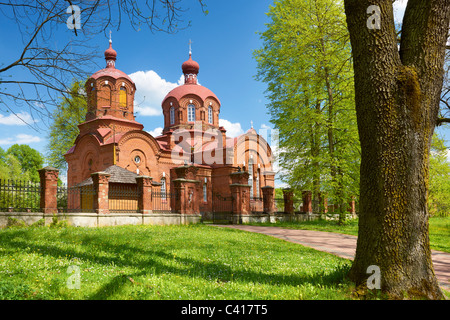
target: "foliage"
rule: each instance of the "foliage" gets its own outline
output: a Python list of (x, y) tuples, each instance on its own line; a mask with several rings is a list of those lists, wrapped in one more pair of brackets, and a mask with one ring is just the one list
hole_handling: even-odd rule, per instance
[(450, 213), (450, 163), (447, 156), (447, 148), (444, 144), (444, 140), (435, 133), (432, 140), (430, 155), (429, 178), (429, 186), (428, 209), (431, 215), (438, 216), (448, 216)]
[[(42, 168), (44, 164), (44, 158), (42, 154), (36, 150), (27, 145), (23, 144), (14, 144), (7, 150), (7, 154), (15, 157), (18, 161), (20, 165), (21, 170), (21, 174), (28, 174), (28, 178), (33, 182), (39, 182), (39, 175), (38, 170)], [(12, 172), (12, 178), (15, 179), (20, 178), (18, 172)]]
[(87, 104), (86, 97), (84, 93), (84, 81), (76, 81), (72, 83), (69, 96), (61, 97), (58, 106), (53, 113), (52, 117), (53, 121), (49, 135), (49, 142), (47, 146), (47, 160), (51, 166), (62, 170), (67, 168), (67, 164), (65, 160), (64, 155), (73, 145), (76, 138), (79, 132), (78, 125), (84, 121), (87, 110)]
[[(268, 105), (271, 121), (280, 132), (280, 164), (285, 171), (281, 172), (281, 179), (299, 192), (306, 189), (313, 190), (313, 200), (319, 200), (319, 193), (326, 194), (331, 203), (340, 204), (347, 203), (351, 196), (359, 195), (359, 174), (360, 150), (357, 131), (354, 103), (353, 73), (349, 37), (345, 22), (342, 3), (329, 0), (278, 0), (270, 9), (268, 15), (271, 20), (266, 31), (260, 34), (264, 46), (254, 53), (258, 66), (257, 79), (267, 83)], [(345, 212), (346, 207), (342, 206), (339, 211)]]

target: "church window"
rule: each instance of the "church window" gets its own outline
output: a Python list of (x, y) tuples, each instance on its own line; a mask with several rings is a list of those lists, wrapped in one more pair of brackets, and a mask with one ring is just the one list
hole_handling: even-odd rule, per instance
[(195, 120), (195, 106), (193, 104), (189, 104), (188, 107), (188, 121), (190, 122), (194, 122)]
[(166, 200), (166, 180), (164, 176), (162, 179), (161, 177), (161, 198), (162, 200)]
[(136, 156), (134, 159), (135, 163), (139, 164), (141, 160), (139, 156)]
[(173, 125), (175, 122), (175, 112), (174, 107), (171, 107), (170, 110), (170, 125)]
[(121, 108), (123, 108), (127, 106), (127, 94), (125, 86), (120, 88), (119, 99), (119, 104)]
[(208, 121), (211, 125), (213, 122), (213, 111), (211, 106), (209, 106), (208, 109)]
[(109, 86), (107, 85), (103, 86), (102, 86), (101, 90), (99, 93), (99, 107), (101, 107), (110, 106), (111, 100), (110, 102), (111, 96), (111, 90)]
[(206, 202), (207, 202), (207, 185), (205, 182), (203, 185), (203, 201)]
[(259, 198), (260, 196), (259, 184), (260, 178), (260, 171), (258, 168), (256, 176), (256, 197)]
[(253, 198), (253, 160), (251, 157), (249, 160), (248, 166), (248, 170), (249, 174), (248, 183), (250, 186), (250, 197)]

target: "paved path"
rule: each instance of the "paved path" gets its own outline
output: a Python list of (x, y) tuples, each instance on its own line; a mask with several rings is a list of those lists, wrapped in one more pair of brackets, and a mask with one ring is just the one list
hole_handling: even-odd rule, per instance
[[(355, 254), (357, 238), (356, 236), (346, 235), (337, 233), (306, 230), (302, 230), (286, 229), (278, 227), (269, 227), (240, 225), (219, 225), (222, 227), (227, 227), (270, 235), (288, 241), (297, 243), (322, 251), (328, 252), (347, 259), (353, 260)], [(446, 290), (450, 291), (450, 253), (432, 250), (432, 259), (436, 276), (441, 286)]]

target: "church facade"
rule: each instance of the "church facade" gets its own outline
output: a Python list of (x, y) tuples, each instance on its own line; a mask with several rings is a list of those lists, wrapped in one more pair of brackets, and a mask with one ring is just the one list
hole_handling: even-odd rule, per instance
[(67, 183), (68, 187), (80, 185), (94, 173), (107, 171), (110, 167), (119, 167), (140, 176), (147, 176), (152, 178), (154, 184), (160, 188), (161, 193), (171, 194), (181, 177), (179, 168), (190, 167), (194, 175), (191, 180), (196, 181), (198, 209), (203, 212), (213, 212), (216, 197), (226, 197), (232, 195), (233, 172), (247, 172), (250, 198), (254, 205), (254, 210), (262, 210), (262, 192), (264, 187), (274, 187), (273, 157), (271, 149), (266, 140), (252, 128), (238, 137), (228, 137), (224, 128), (219, 125), (219, 115), (222, 106), (220, 100), (212, 91), (198, 83), (199, 64), (193, 60), (190, 51), (188, 60), (181, 65), (185, 83), (167, 93), (161, 104), (164, 121), (162, 135), (154, 137), (144, 130), (144, 126), (136, 120), (134, 109), (135, 84), (128, 75), (116, 68), (117, 52), (113, 49), (110, 39), (109, 47), (105, 52), (106, 67), (96, 72), (86, 81), (85, 88), (88, 99), (88, 108), (85, 121), (79, 124), (79, 134), (71, 148), (65, 155), (68, 164)]

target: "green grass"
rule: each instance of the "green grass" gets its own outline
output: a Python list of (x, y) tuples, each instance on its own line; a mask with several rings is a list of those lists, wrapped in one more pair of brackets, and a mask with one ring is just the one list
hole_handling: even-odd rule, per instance
[[(268, 236), (231, 229), (200, 225), (183, 226), (125, 226), (100, 228), (50, 227), (17, 227), (0, 230), (0, 299), (184, 299), (188, 300), (205, 299), (282, 299), (286, 300), (295, 299), (351, 299), (352, 286), (344, 280), (352, 262), (348, 260)], [(71, 289), (67, 283), (68, 279), (78, 275), (69, 273), (69, 265), (79, 269), (80, 289)]]
[[(353, 219), (347, 221), (344, 225), (340, 225), (335, 221), (318, 220), (297, 222), (277, 222), (276, 224), (270, 223), (253, 223), (250, 225), (274, 226), (292, 229), (307, 230), (312, 230), (332, 232), (340, 233), (357, 236), (358, 234), (358, 219)], [(429, 220), (429, 225), (430, 245), (432, 249), (450, 253), (450, 217), (431, 217)]]

